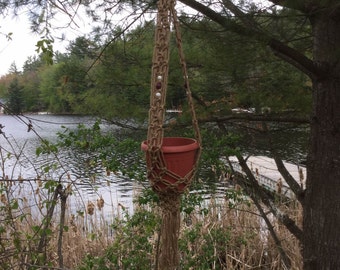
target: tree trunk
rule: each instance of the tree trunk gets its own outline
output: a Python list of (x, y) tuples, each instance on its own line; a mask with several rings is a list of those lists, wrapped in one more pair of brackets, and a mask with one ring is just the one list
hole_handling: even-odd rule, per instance
[(324, 76), (319, 78), (313, 82), (313, 113), (311, 121), (311, 133), (309, 155), (307, 165), (307, 187), (305, 198), (303, 225), (304, 236), (303, 245), (304, 270), (340, 269), (340, 231), (339, 227), (340, 223), (340, 30), (340, 16), (331, 10), (325, 8), (323, 12), (316, 13), (312, 19), (312, 23), (314, 39), (314, 61), (325, 72)]

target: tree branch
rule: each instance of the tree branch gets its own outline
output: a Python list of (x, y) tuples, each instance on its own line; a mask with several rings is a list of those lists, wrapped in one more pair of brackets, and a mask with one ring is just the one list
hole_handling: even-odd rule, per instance
[(272, 50), (274, 54), (275, 55), (285, 61), (292, 65), (304, 73), (308, 76), (313, 80), (314, 79), (319, 78), (324, 76), (324, 72), (319, 68), (315, 65), (313, 61), (302, 54), (296, 50), (273, 38), (271, 38), (268, 42), (267, 44)]
[(230, 114), (232, 115), (228, 115), (220, 117), (216, 117), (209, 119), (203, 119), (199, 121), (202, 122), (218, 122), (216, 123), (226, 122), (234, 120), (245, 121), (252, 121), (273, 122), (280, 122), (303, 124), (309, 124), (310, 120), (306, 117), (292, 117), (288, 116), (268, 115), (267, 115), (245, 114)]
[(301, 204), (303, 205), (304, 192), (300, 185), (297, 182), (288, 171), (284, 165), (282, 159), (278, 158), (275, 154), (274, 157), (274, 159), (279, 172), (283, 177), (290, 188), (296, 196), (296, 197)]
[[(225, 7), (230, 10), (233, 14), (239, 18), (243, 25), (238, 24), (235, 20), (230, 19), (213, 10), (209, 7), (197, 2), (193, 0), (179, 0), (184, 4), (198, 11), (215, 22), (222, 26), (225, 30), (234, 32), (240, 35), (251, 37), (268, 45), (273, 51), (276, 56), (289, 63), (307, 75), (312, 79), (322, 77), (325, 72), (315, 65), (313, 61), (298, 51), (290, 47), (261, 30), (253, 19), (245, 14), (229, 0), (224, 0), (223, 2)], [(277, 2), (286, 2), (277, 0)]]
[[(275, 150), (272, 146), (271, 151), (273, 153), (274, 159), (275, 162), (278, 170), (283, 177), (286, 182), (295, 195), (298, 200), (301, 204), (303, 207), (304, 199), (304, 191), (298, 183), (294, 178), (289, 172), (285, 166), (282, 160), (279, 156), (276, 150)], [(273, 145), (271, 137), (267, 135), (268, 133), (268, 128), (266, 124), (267, 123), (262, 123), (262, 126), (264, 131), (267, 136), (270, 145)]]
[(51, 225), (51, 221), (53, 216), (55, 207), (57, 203), (58, 197), (62, 189), (62, 188), (61, 184), (58, 184), (55, 189), (53, 195), (52, 199), (51, 199), (49, 208), (48, 208), (46, 216), (43, 221), (42, 224), (41, 232), (39, 232), (41, 236), (37, 249), (37, 253), (42, 255), (42, 261), (38, 262), (44, 264), (46, 263), (46, 249), (44, 253), (44, 251), (45, 250), (48, 243), (48, 235), (47, 231), (50, 225)]
[(282, 260), (287, 270), (291, 268), (291, 260), (287, 255), (284, 249), (278, 236), (275, 231), (274, 227), (269, 219), (266, 214), (258, 199), (254, 196), (252, 197), (251, 197), (261, 216), (264, 220), (266, 224), (269, 231), (282, 258)]
[(284, 7), (293, 9), (298, 10), (304, 13), (306, 13), (306, 9), (304, 3), (306, 1), (302, 0), (296, 0), (292, 1), (284, 0), (268, 0), (271, 2), (275, 5), (278, 5)]
[[(269, 219), (262, 206), (260, 202), (262, 200), (259, 196), (258, 192), (254, 191), (254, 187), (246, 181), (244, 180), (240, 180), (242, 181), (238, 181), (245, 192), (252, 200), (257, 208), (259, 212), (261, 217), (262, 217), (266, 224), (269, 232), (274, 241), (277, 248), (282, 258), (283, 262), (287, 269), (290, 269), (291, 265), (291, 261), (289, 257), (287, 255), (283, 248), (280, 240), (275, 231), (274, 227)], [(233, 168), (228, 158), (229, 167), (230, 166), (233, 172)]]
[(240, 155), (237, 156), (240, 165), (246, 174), (248, 181), (247, 181), (254, 191), (253, 193), (257, 194), (261, 199), (262, 201), (269, 209), (278, 220), (301, 242), (302, 238), (303, 232), (289, 216), (281, 211), (281, 210), (277, 208), (268, 196), (262, 189), (255, 178), (255, 177), (248, 166), (244, 158)]

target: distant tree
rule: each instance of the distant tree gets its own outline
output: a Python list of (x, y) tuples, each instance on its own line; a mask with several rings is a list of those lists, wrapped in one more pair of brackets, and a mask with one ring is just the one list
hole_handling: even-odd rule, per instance
[(7, 111), (5, 112), (12, 114), (18, 114), (22, 113), (23, 109), (23, 99), (22, 90), (23, 88), (19, 85), (18, 78), (14, 78), (12, 82), (10, 84), (8, 90), (8, 96)]
[(149, 95), (149, 72), (151, 67), (152, 47), (154, 25), (151, 23), (146, 23), (137, 27), (133, 30), (118, 37), (108, 44), (102, 54), (99, 62), (90, 70), (89, 77), (91, 81), (90, 87), (83, 94), (83, 100), (81, 110), (86, 111), (90, 111), (107, 119), (119, 119), (144, 118), (148, 109)]
[(70, 42), (69, 46), (67, 48), (68, 53), (72, 56), (76, 57), (80, 59), (90, 58), (91, 59), (95, 58), (98, 52), (98, 46), (95, 41), (90, 40), (92, 39), (87, 38), (84, 36), (80, 37), (77, 37), (74, 41)]
[(32, 70), (30, 71), (24, 71), (20, 77), (19, 80), (20, 83), (23, 87), (22, 91), (22, 95), (24, 100), (24, 111), (27, 112), (35, 112), (40, 111), (45, 109), (45, 107), (41, 100), (40, 91), (39, 87), (40, 83), (39, 72), (37, 71)]
[(10, 66), (8, 73), (17, 75), (18, 74), (20, 73), (15, 62), (13, 62)]
[(12, 73), (9, 73), (0, 77), (0, 97), (2, 97), (3, 98), (8, 96), (8, 90), (9, 86), (13, 80), (17, 75), (16, 75)]
[(64, 63), (59, 63), (52, 66), (47, 66), (39, 72), (39, 77), (40, 81), (39, 88), (41, 101), (46, 105), (46, 109), (51, 112), (56, 113), (61, 113), (70, 112), (71, 108), (69, 103), (65, 98), (61, 90), (65, 82), (61, 70)]
[(38, 71), (38, 69), (44, 65), (46, 65), (45, 64), (41, 56), (39, 57), (33, 56), (29, 56), (25, 62), (24, 63), (23, 68), (23, 72), (34, 71)]
[(70, 56), (61, 63), (59, 63), (56, 76), (58, 76), (59, 80), (58, 93), (61, 98), (65, 101), (69, 108), (68, 112), (78, 112), (80, 107), (82, 106), (82, 102), (83, 96), (88, 87), (89, 79), (87, 75), (86, 60), (84, 59), (73, 56)]

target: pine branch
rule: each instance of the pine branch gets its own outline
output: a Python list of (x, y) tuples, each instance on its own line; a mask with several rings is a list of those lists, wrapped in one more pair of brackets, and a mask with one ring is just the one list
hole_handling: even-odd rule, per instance
[(232, 12), (236, 16), (237, 16), (243, 24), (238, 24), (236, 21), (224, 16), (220, 13), (216, 12), (209, 7), (192, 0), (179, 0), (184, 4), (200, 12), (204, 15), (220, 25), (226, 30), (234, 32), (234, 33), (252, 38), (268, 45), (273, 51), (276, 56), (289, 63), (294, 66), (307, 75), (312, 79), (322, 78), (327, 73), (322, 70), (310, 59), (298, 51), (290, 47), (259, 28), (255, 21), (252, 17), (248, 16), (229, 0), (224, 0), (224, 6)]

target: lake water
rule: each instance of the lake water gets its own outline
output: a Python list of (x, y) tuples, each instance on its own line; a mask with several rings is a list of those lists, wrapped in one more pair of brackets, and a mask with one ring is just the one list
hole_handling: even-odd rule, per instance
[[(86, 157), (62, 155), (62, 152), (57, 155), (43, 155), (38, 158), (35, 154), (36, 148), (40, 145), (42, 139), (48, 140), (55, 143), (57, 139), (57, 133), (62, 131), (64, 126), (71, 130), (76, 129), (79, 124), (84, 124), (89, 126), (93, 125), (96, 119), (86, 116), (54, 115), (29, 115), (17, 117), (18, 116), (0, 115), (0, 124), (2, 125), (0, 137), (1, 157), (0, 163), (1, 167), (1, 172), (0, 177), (3, 179), (14, 179), (11, 183), (14, 196), (22, 195), (30, 206), (37, 205), (41, 201), (47, 198), (48, 194), (42, 193), (42, 186), (49, 180), (56, 180), (61, 179), (65, 187), (68, 183), (72, 183), (72, 190), (71, 203), (72, 207), (71, 211), (76, 212), (85, 210), (89, 202), (93, 202), (96, 205), (98, 199), (102, 198), (104, 199), (107, 211), (113, 211), (115, 215), (120, 210), (117, 208), (132, 210), (132, 201), (135, 193), (141, 189), (140, 185), (134, 181), (128, 178), (118, 174), (107, 174), (104, 168), (97, 167), (91, 168), (91, 172), (85, 167)], [(53, 163), (57, 164), (55, 168), (51, 168), (48, 172), (44, 172), (44, 169), (48, 163)], [(118, 128), (114, 126), (102, 124), (101, 128), (105, 130)]]
[[(36, 205), (47, 198), (48, 194), (43, 194), (39, 191), (43, 190), (40, 186), (50, 180), (60, 180), (65, 186), (71, 183), (73, 193), (70, 198), (72, 207), (71, 212), (85, 211), (89, 202), (96, 204), (98, 199), (103, 198), (105, 202), (106, 212), (111, 211), (110, 216), (118, 213), (122, 209), (133, 210), (133, 198), (142, 188), (138, 182), (123, 176), (118, 173), (107, 175), (105, 169), (98, 166), (86, 166), (86, 160), (92, 156), (80, 155), (67, 155), (61, 152), (57, 155), (44, 155), (36, 158), (35, 151), (44, 138), (54, 143), (57, 139), (57, 132), (63, 131), (62, 125), (71, 130), (77, 128), (79, 124), (84, 124), (90, 127), (95, 123), (96, 119), (86, 116), (64, 115), (29, 115), (17, 117), (16, 116), (0, 115), (1, 132), (0, 137), (0, 178), (5, 179), (14, 179), (11, 184), (14, 191), (13, 196), (25, 196), (25, 200), (32, 206)], [(272, 133), (279, 150), (286, 159), (298, 164), (303, 164), (305, 157), (305, 151), (304, 147), (306, 139), (304, 129), (284, 129)], [(245, 146), (252, 155), (266, 155), (270, 152), (267, 139), (261, 136), (248, 133), (245, 137)], [(217, 183), (215, 191), (223, 194), (229, 184), (223, 183)], [(103, 123), (100, 128), (105, 131), (118, 131), (118, 127)], [(51, 162), (57, 164), (55, 168), (51, 168), (48, 172), (44, 172), (44, 167)], [(205, 192), (204, 188), (196, 192)]]

